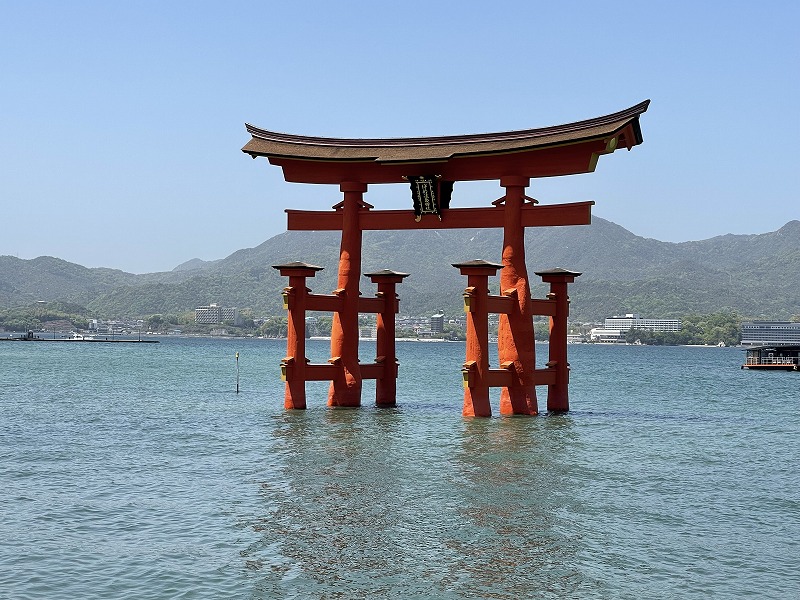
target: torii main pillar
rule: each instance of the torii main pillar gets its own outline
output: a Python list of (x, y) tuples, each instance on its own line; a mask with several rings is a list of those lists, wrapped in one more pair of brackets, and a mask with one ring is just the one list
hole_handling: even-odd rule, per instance
[(501, 177), (500, 183), (506, 190), (504, 201), (504, 235), (502, 255), (503, 267), (500, 274), (500, 289), (502, 295), (512, 295), (516, 302), (511, 313), (500, 315), (498, 334), (498, 350), (500, 363), (513, 363), (512, 384), (502, 388), (500, 399), (500, 414), (537, 414), (538, 410), (535, 385), (533, 375), (536, 367), (533, 316), (531, 312), (531, 293), (527, 271), (524, 242), (524, 227), (522, 223), (522, 206), (526, 202), (525, 191), (529, 184), (529, 178), (516, 176)]
[(331, 362), (339, 368), (336, 378), (331, 381), (328, 397), (328, 405), (338, 407), (360, 407), (361, 399), (362, 379), (358, 355), (359, 328), (358, 324), (359, 304), (359, 282), (361, 266), (362, 231), (359, 221), (359, 210), (364, 207), (363, 196), (367, 189), (365, 184), (357, 182), (342, 182), (339, 187), (345, 198), (341, 204), (342, 220), (342, 228), (337, 287), (336, 293), (341, 295), (342, 301), (341, 309), (334, 313), (331, 335)]

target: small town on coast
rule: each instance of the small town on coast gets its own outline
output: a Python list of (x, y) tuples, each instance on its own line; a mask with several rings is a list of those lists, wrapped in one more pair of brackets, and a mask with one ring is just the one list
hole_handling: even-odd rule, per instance
[[(121, 318), (117, 319), (89, 318), (63, 312), (57, 302), (52, 307), (37, 306), (0, 311), (0, 338), (30, 331), (41, 338), (65, 338), (73, 336), (121, 337), (152, 336), (197, 336), (227, 338), (284, 338), (288, 335), (286, 315), (254, 316), (251, 310), (212, 303), (180, 315), (153, 315), (142, 318)], [(800, 317), (789, 321), (745, 319), (733, 312), (719, 312), (708, 315), (694, 315), (670, 319), (648, 318), (635, 313), (611, 316), (600, 322), (569, 322), (567, 338), (569, 344), (696, 345), (728, 347), (737, 346), (747, 347), (766, 344), (800, 345)], [(464, 314), (448, 315), (442, 310), (430, 315), (397, 315), (395, 332), (398, 341), (464, 341), (466, 337), (466, 318)], [(306, 338), (330, 338), (332, 317), (321, 316), (306, 316)], [(376, 318), (372, 315), (361, 315), (359, 325), (359, 335), (362, 340), (376, 339)], [(549, 325), (547, 318), (537, 318), (534, 323), (534, 333), (536, 341), (547, 342)], [(499, 319), (497, 315), (489, 315), (489, 335), (496, 337)]]

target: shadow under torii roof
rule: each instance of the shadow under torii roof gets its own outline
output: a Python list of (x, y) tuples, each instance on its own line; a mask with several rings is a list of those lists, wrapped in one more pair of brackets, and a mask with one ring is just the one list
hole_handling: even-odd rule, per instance
[(572, 123), (536, 129), (467, 135), (432, 137), (371, 139), (328, 138), (287, 134), (269, 131), (245, 124), (252, 138), (241, 150), (253, 157), (266, 156), (270, 163), (282, 167), (286, 181), (302, 183), (339, 184), (344, 182), (375, 183), (402, 183), (407, 176), (440, 176), (447, 181), (497, 180), (504, 176), (541, 177), (586, 173), (594, 170), (599, 156), (623, 147), (629, 149), (643, 142), (638, 117), (647, 110), (650, 101), (646, 100), (632, 107), (609, 115)]

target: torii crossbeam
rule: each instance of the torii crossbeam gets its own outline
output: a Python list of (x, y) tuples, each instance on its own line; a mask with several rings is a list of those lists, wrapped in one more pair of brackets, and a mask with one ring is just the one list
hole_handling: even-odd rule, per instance
[[(503, 304), (498, 331), (498, 359), (509, 376), (480, 375), (465, 377), (465, 414), (487, 415), (489, 386), (498, 381), (501, 388), (501, 414), (537, 414), (536, 385), (548, 385), (548, 410), (568, 410), (566, 346), (566, 284), (579, 274), (566, 271), (548, 271), (540, 273), (551, 284), (550, 305), (536, 313), (537, 302), (531, 298), (524, 247), (525, 227), (591, 224), (591, 202), (539, 206), (524, 193), (532, 178), (593, 172), (600, 156), (643, 143), (638, 117), (648, 109), (649, 100), (625, 110), (601, 117), (552, 127), (476, 135), (412, 138), (370, 139), (321, 138), (278, 133), (246, 125), (252, 139), (241, 149), (253, 157), (266, 157), (272, 165), (281, 166), (286, 182), (337, 184), (344, 198), (329, 211), (287, 210), (289, 230), (342, 230), (336, 300), (317, 300), (334, 312), (331, 340), (331, 368), (311, 370), (332, 381), (327, 402), (332, 406), (359, 406), (361, 401), (362, 369), (379, 379), (393, 372), (360, 365), (358, 355), (358, 313), (368, 305), (359, 296), (362, 231), (369, 230), (503, 227), (504, 233), (500, 287), (503, 300), (487, 300), (487, 304)], [(422, 213), (434, 211), (438, 216), (395, 210), (376, 210), (362, 198), (370, 185), (419, 181), (428, 184), (431, 196), (424, 198)], [(455, 181), (498, 180), (506, 194), (490, 206), (479, 208), (450, 208), (441, 190), (451, 190)], [(552, 336), (557, 331), (556, 345), (564, 350), (553, 355), (553, 339), (547, 369), (536, 369), (533, 327), (533, 314), (550, 315)], [(304, 387), (287, 379), (286, 407), (305, 408)], [(384, 315), (396, 311), (396, 298), (383, 297), (384, 304), (366, 309)], [(286, 349), (293, 365), (307, 362), (299, 347)], [(470, 266), (461, 272), (471, 276), (477, 267), (480, 277), (488, 276), (492, 268)], [(300, 279), (296, 271), (279, 265), (288, 276)], [(378, 391), (387, 406), (387, 388)], [(478, 363), (469, 357), (469, 338), (467, 363)]]

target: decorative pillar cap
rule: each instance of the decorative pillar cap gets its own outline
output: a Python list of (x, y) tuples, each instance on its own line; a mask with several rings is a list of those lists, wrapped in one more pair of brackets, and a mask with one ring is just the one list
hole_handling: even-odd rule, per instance
[(312, 277), (316, 276), (316, 272), (323, 270), (325, 268), (298, 261), (271, 266), (273, 268), (280, 271), (281, 276), (289, 276)]
[(398, 272), (387, 269), (384, 269), (379, 271), (364, 274), (365, 277), (370, 277), (373, 283), (401, 283), (404, 278), (409, 276), (409, 273)]
[(535, 275), (542, 277), (544, 282), (563, 282), (572, 283), (576, 277), (577, 277), (583, 274), (581, 273), (560, 268), (550, 269), (551, 270), (536, 271)]
[(480, 275), (495, 276), (498, 269), (499, 270), (503, 268), (503, 264), (493, 263), (488, 261), (477, 259), (479, 260), (472, 260), (460, 263), (453, 263), (452, 266), (456, 268), (460, 269), (462, 275)]

